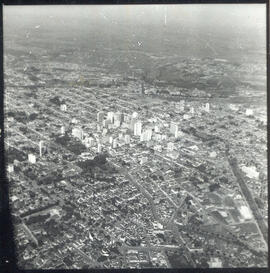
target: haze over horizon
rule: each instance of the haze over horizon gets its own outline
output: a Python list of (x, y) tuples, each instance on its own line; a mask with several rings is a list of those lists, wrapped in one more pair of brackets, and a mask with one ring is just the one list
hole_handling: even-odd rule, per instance
[(266, 10), (264, 4), (219, 4), (203, 5), (195, 4), (191, 5), (123, 5), (55, 6), (4, 6), (4, 37), (11, 41), (18, 39), (26, 45), (31, 46), (32, 41), (40, 39), (46, 43), (53, 41), (55, 45), (65, 42), (69, 43), (74, 42), (77, 48), (86, 47), (90, 49), (103, 46), (125, 50), (136, 49), (152, 53), (177, 54), (190, 57), (242, 58), (246, 59), (246, 54), (266, 54)]

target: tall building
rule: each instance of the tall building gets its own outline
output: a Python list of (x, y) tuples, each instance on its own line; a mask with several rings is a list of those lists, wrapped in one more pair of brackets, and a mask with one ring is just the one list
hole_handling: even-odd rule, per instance
[(251, 109), (246, 109), (246, 114), (245, 112), (246, 116), (252, 116), (253, 114), (253, 110)]
[(37, 163), (36, 162), (36, 156), (32, 154), (28, 154), (28, 161), (33, 164)]
[(101, 122), (99, 123), (103, 122), (104, 118), (104, 112), (98, 112), (97, 115), (97, 122)]
[(175, 122), (171, 122), (170, 127), (170, 133), (174, 135), (174, 136), (177, 135), (178, 129), (178, 124)]
[(167, 151), (170, 152), (174, 150), (174, 143), (170, 142), (167, 144)]
[(9, 164), (7, 169), (9, 173), (13, 173), (14, 171), (14, 165), (13, 164)]
[(138, 118), (138, 113), (137, 112), (133, 112), (132, 117), (133, 118), (135, 119)]
[(130, 119), (129, 115), (125, 114), (123, 114), (123, 118), (124, 122), (129, 122), (130, 120)]
[(112, 124), (114, 120), (114, 112), (108, 112), (107, 116), (107, 120), (111, 120), (110, 121)]
[(140, 141), (146, 141), (146, 134), (144, 130), (140, 136)]
[(101, 143), (98, 143), (97, 148), (97, 152), (100, 153), (102, 152), (102, 147)]
[(94, 146), (95, 140), (92, 138), (89, 139), (89, 144), (90, 146)]
[(190, 109), (190, 113), (193, 114), (194, 114), (195, 110), (194, 112), (194, 107), (191, 107)]
[(140, 163), (141, 165), (147, 162), (148, 160), (148, 158), (147, 157), (144, 157), (140, 158)]
[[(99, 124), (97, 124), (97, 130), (96, 128), (97, 132), (101, 132), (101, 131), (103, 127)], [(105, 128), (106, 128), (106, 127), (105, 126)]]
[(141, 84), (141, 94), (145, 94), (145, 89), (143, 81)]
[(90, 147), (94, 146), (94, 139), (91, 137), (86, 137), (84, 140), (86, 146), (89, 147)]
[(137, 121), (137, 118), (135, 118), (131, 117), (130, 124), (130, 129), (133, 133), (134, 131), (134, 126)]
[(125, 143), (128, 144), (130, 143), (130, 135), (126, 134), (128, 135), (125, 135)]
[(205, 105), (205, 111), (209, 113), (210, 111), (210, 105), (211, 104), (207, 103)]
[(81, 140), (83, 139), (83, 130), (81, 128), (75, 127), (77, 128), (73, 128), (72, 131), (72, 135), (77, 138)]
[(40, 157), (42, 157), (44, 148), (46, 147), (44, 147), (44, 143), (45, 142), (41, 141), (39, 143), (39, 153)]
[(114, 139), (113, 138), (111, 135), (109, 138), (109, 143), (112, 144)]
[(229, 104), (229, 106), (230, 110), (237, 111), (239, 110), (239, 106), (235, 104)]
[(152, 129), (147, 129), (146, 131), (146, 135), (147, 141), (150, 141), (152, 138)]
[(137, 121), (134, 125), (134, 135), (139, 136), (141, 135), (142, 131), (142, 122), (141, 121)]
[(60, 106), (60, 110), (63, 111), (67, 111), (67, 107), (66, 104), (61, 104)]
[(179, 104), (179, 108), (181, 112), (183, 112), (185, 108), (185, 100), (180, 100)]
[(146, 129), (148, 130), (143, 131), (140, 136), (140, 141), (150, 141), (152, 137), (152, 130), (150, 129)]
[(180, 130), (178, 130), (175, 135), (175, 138), (181, 137), (185, 134)]
[(159, 141), (162, 139), (162, 135), (160, 134), (155, 134), (154, 136), (154, 140)]
[(72, 118), (71, 123), (76, 124), (78, 123), (78, 120), (76, 118)]
[(114, 138), (113, 143), (112, 147), (114, 148), (117, 148), (118, 143), (116, 138), (115, 140)]
[(210, 261), (208, 262), (209, 266), (209, 268), (222, 268), (222, 262), (220, 258), (216, 257), (210, 257)]
[(114, 120), (114, 126), (116, 127), (120, 127), (121, 125), (121, 124), (120, 120)]
[[(114, 124), (118, 127), (121, 125), (123, 121), (123, 114), (120, 112), (116, 112), (114, 115)], [(118, 124), (115, 124), (116, 123)], [(118, 125), (119, 123), (119, 126)]]
[(104, 136), (108, 133), (108, 129), (107, 128), (103, 128), (102, 133), (103, 137)]
[(103, 125), (105, 128), (109, 128), (108, 127), (111, 121), (108, 119), (104, 120), (103, 121)]
[(61, 126), (61, 135), (64, 135), (65, 133), (65, 126)]
[(167, 135), (163, 134), (162, 133), (161, 138), (162, 140), (166, 140), (167, 139)]
[(160, 129), (158, 125), (155, 125), (154, 129), (155, 133), (159, 133), (160, 131)]

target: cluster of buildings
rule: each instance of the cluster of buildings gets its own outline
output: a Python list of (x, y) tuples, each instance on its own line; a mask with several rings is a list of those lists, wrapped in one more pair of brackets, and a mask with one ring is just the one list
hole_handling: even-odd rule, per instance
[[(54, 88), (38, 88), (30, 106), (27, 102), (27, 91), (18, 92), (6, 83), (6, 91), (11, 103), (5, 107), (11, 112), (25, 111), (27, 117), (32, 113), (38, 113), (34, 120), (18, 120), (17, 116), (8, 120), (7, 154), (9, 158), (7, 167), (11, 191), (11, 197), (20, 265), (25, 268), (110, 268), (187, 267), (236, 267), (265, 266), (267, 247), (246, 196), (242, 191), (227, 157), (236, 157), (245, 178), (245, 182), (257, 204), (263, 220), (267, 222), (267, 209), (259, 202), (265, 189), (266, 156), (261, 151), (266, 149), (266, 139), (265, 124), (257, 117), (260, 113), (259, 107), (241, 104), (226, 103), (207, 97), (201, 100), (186, 99), (148, 98), (147, 88), (138, 95), (141, 84), (133, 80), (122, 86), (89, 87), (58, 88), (57, 95), (62, 99), (59, 105), (51, 104)], [(80, 143), (79, 155), (75, 153), (69, 146)], [(98, 71), (92, 71), (89, 76), (98, 81)], [(96, 160), (99, 155), (106, 155), (106, 163)]]

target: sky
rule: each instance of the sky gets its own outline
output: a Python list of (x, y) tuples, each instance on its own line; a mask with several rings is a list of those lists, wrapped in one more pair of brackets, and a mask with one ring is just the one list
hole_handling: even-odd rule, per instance
[[(58, 6), (54, 5), (48, 6), (4, 6), (3, 11), (4, 39), (10, 35), (19, 36), (26, 41), (30, 37), (37, 39), (42, 36), (52, 41), (61, 37), (63, 42), (73, 39), (78, 39), (87, 43), (92, 40), (94, 44), (100, 36), (105, 44), (114, 39), (115, 45), (125, 46), (126, 42), (132, 35), (149, 43), (160, 43), (161, 50), (167, 50), (162, 41), (167, 38), (170, 40), (170, 47), (175, 47), (175, 53), (179, 49), (183, 53), (185, 46), (187, 54), (189, 49), (193, 52), (200, 51), (198, 43), (204, 43), (211, 48), (220, 49), (221, 55), (228, 50), (234, 51), (234, 55), (240, 54), (236, 49), (242, 50), (241, 55), (248, 48), (249, 52), (261, 50), (265, 51), (266, 47), (266, 4), (181, 4), (176, 5), (64, 5)], [(102, 37), (108, 37), (107, 41)]]
[(209, 26), (214, 24), (219, 27), (243, 25), (249, 28), (257, 28), (259, 31), (266, 26), (266, 4), (260, 4), (188, 4), (184, 5), (96, 5), (79, 5), (45, 6), (4, 6), (3, 12), (4, 16), (4, 23), (14, 24), (28, 22), (37, 22), (45, 23), (49, 20), (56, 19), (59, 23), (76, 20), (79, 22), (87, 18), (89, 23), (103, 21), (118, 23), (153, 24), (183, 24), (204, 25)]

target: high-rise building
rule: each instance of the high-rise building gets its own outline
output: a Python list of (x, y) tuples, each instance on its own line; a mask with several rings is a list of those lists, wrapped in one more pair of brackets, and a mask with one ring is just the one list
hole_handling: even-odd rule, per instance
[(140, 163), (141, 165), (147, 162), (148, 160), (148, 158), (147, 157), (143, 157), (140, 159)]
[(154, 138), (156, 141), (160, 141), (162, 139), (162, 135), (160, 134), (156, 134), (155, 133)]
[(112, 144), (113, 142), (113, 137), (111, 135), (109, 138), (109, 143)]
[(72, 118), (71, 123), (76, 124), (78, 123), (78, 120), (76, 118)]
[(158, 125), (155, 125), (154, 129), (155, 133), (159, 133), (160, 131), (160, 129)]
[(143, 81), (141, 84), (141, 94), (145, 94), (145, 89)]
[(162, 152), (162, 146), (160, 145), (155, 145), (154, 148), (155, 152), (156, 151)]
[(152, 129), (148, 129), (144, 131), (143, 131), (140, 136), (140, 141), (150, 141), (152, 137)]
[(146, 134), (144, 130), (140, 136), (140, 141), (146, 141)]
[[(103, 127), (99, 124), (97, 124), (97, 132), (101, 132), (101, 131)], [(106, 128), (106, 127), (105, 126), (105, 128)]]
[(28, 154), (28, 161), (33, 164), (37, 163), (36, 162), (36, 156), (33, 154)]
[(113, 142), (112, 148), (113, 146), (113, 148), (117, 148), (118, 144), (117, 139), (114, 139)]
[(239, 106), (235, 104), (229, 104), (229, 106), (230, 110), (237, 111), (239, 110)]
[[(118, 127), (121, 125), (123, 121), (123, 114), (120, 112), (116, 112), (114, 115), (114, 124)], [(118, 124), (115, 124), (116, 123)], [(119, 123), (119, 126), (118, 125)]]
[(41, 141), (39, 143), (39, 153), (40, 157), (42, 157), (44, 148), (46, 147), (44, 147), (44, 143), (45, 142)]
[(13, 164), (9, 164), (7, 170), (9, 173), (13, 173), (14, 171), (14, 165)]
[(175, 136), (177, 134), (178, 130), (178, 124), (175, 122), (171, 122), (170, 127), (170, 133), (174, 135)]
[(190, 113), (193, 114), (194, 114), (195, 110), (194, 112), (194, 107), (191, 107), (190, 109)]
[(60, 106), (60, 110), (63, 111), (67, 111), (67, 107), (66, 104), (61, 104)]
[(125, 143), (128, 144), (130, 143), (130, 135), (126, 134), (128, 135), (125, 135)]
[(141, 121), (137, 121), (134, 125), (134, 135), (139, 136), (141, 135), (142, 131), (142, 122)]
[(146, 135), (147, 141), (150, 141), (152, 138), (152, 129), (147, 129), (146, 131)]
[(218, 257), (210, 257), (210, 261), (208, 262), (209, 266), (209, 268), (222, 268), (222, 262), (220, 258)]
[(138, 118), (138, 113), (137, 112), (133, 112), (132, 117), (133, 118), (135, 119)]
[(99, 123), (103, 122), (104, 118), (104, 112), (98, 112), (97, 115), (97, 122), (101, 122)]
[(166, 140), (167, 139), (167, 135), (163, 134), (162, 133), (161, 138), (162, 140)]
[(207, 103), (205, 105), (205, 111), (209, 113), (210, 111), (210, 105), (211, 104)]
[(90, 137), (89, 142), (90, 147), (94, 146), (95, 141), (92, 137), (91, 139)]
[(102, 152), (102, 147), (101, 143), (98, 143), (97, 148), (97, 152), (100, 153)]
[(251, 109), (246, 109), (246, 114), (245, 112), (246, 116), (252, 116), (253, 114), (253, 110)]
[(132, 117), (130, 121), (130, 129), (133, 133), (134, 131), (134, 126), (137, 121), (137, 119)]
[(108, 112), (107, 117), (108, 121), (109, 119), (112, 124), (114, 120), (114, 112)]
[(174, 143), (170, 142), (167, 144), (167, 151), (170, 152), (174, 150)]
[(94, 146), (94, 139), (91, 137), (86, 137), (84, 140), (84, 142), (87, 147), (91, 147)]
[(103, 137), (104, 136), (108, 133), (108, 129), (107, 128), (103, 128), (102, 133)]
[(124, 122), (129, 122), (130, 120), (130, 116), (126, 114), (123, 114), (123, 118)]
[(179, 104), (180, 102), (180, 105), (185, 105), (185, 100), (180, 100)]
[(103, 125), (105, 128), (109, 128), (108, 127), (111, 122), (109, 119), (107, 119), (103, 121)]
[(179, 108), (181, 112), (183, 112), (185, 108), (185, 100), (180, 100), (179, 104)]
[(175, 138), (178, 138), (183, 136), (184, 135), (182, 131), (180, 130), (178, 130), (175, 135)]
[(121, 124), (120, 120), (114, 120), (114, 126), (116, 127), (120, 127), (121, 125)]
[(61, 135), (64, 135), (65, 133), (65, 126), (61, 126)]
[(81, 128), (75, 127), (77, 128), (73, 128), (72, 131), (72, 135), (77, 138), (81, 140), (83, 139), (83, 130)]

